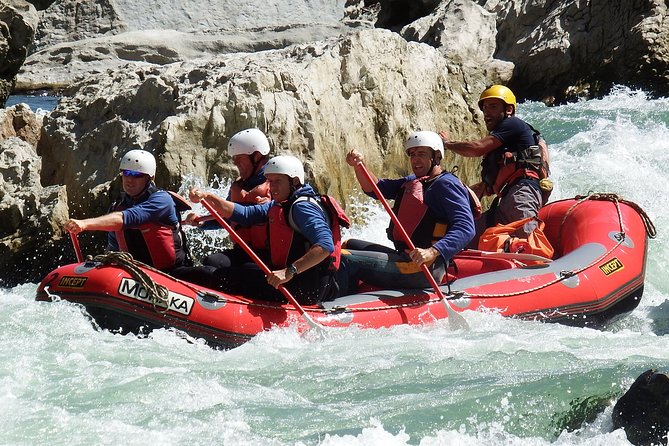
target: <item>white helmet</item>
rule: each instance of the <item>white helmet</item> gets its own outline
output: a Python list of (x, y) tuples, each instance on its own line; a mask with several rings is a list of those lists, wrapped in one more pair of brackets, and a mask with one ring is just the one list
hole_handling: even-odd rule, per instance
[(430, 147), (432, 150), (440, 153), (443, 160), (444, 155), (444, 146), (441, 137), (436, 132), (428, 131), (417, 131), (410, 135), (404, 145), (407, 155), (409, 149), (415, 147)]
[(228, 155), (233, 156), (244, 154), (250, 155), (255, 152), (259, 152), (263, 155), (269, 154), (270, 150), (269, 142), (265, 134), (260, 130), (256, 128), (249, 128), (241, 131), (232, 136), (228, 145)]
[(296, 157), (288, 155), (279, 155), (270, 159), (265, 166), (264, 174), (285, 174), (292, 178), (299, 178), (300, 184), (304, 184), (304, 180), (305, 174), (302, 162)]
[(131, 150), (124, 155), (120, 163), (119, 170), (130, 170), (147, 174), (152, 177), (154, 177), (156, 172), (156, 161), (154, 156), (149, 152), (144, 150), (134, 149), (136, 150)]

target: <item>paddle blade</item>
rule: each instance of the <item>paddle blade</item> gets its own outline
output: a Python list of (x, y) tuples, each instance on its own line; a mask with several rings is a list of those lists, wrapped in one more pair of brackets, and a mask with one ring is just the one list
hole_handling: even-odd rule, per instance
[(448, 318), (449, 325), (452, 330), (462, 330), (466, 331), (470, 330), (470, 326), (462, 315), (451, 307), (450, 301), (443, 299), (442, 301), (446, 307)]

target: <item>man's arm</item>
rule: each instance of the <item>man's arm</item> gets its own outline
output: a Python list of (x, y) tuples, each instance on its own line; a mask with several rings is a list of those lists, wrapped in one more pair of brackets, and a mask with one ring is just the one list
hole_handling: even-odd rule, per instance
[(471, 141), (450, 141), (446, 132), (443, 131), (439, 133), (446, 149), (450, 150), (459, 155), (467, 157), (478, 157), (483, 156), (503, 145), (501, 141), (492, 135), (488, 135), (479, 140)]
[(232, 214), (234, 210), (234, 203), (224, 199), (214, 194), (199, 188), (194, 188), (189, 191), (189, 198), (192, 202), (197, 203), (204, 199), (208, 201), (216, 211), (220, 213), (222, 217), (229, 218)]
[(122, 211), (117, 211), (97, 217), (79, 220), (71, 219), (65, 223), (65, 229), (73, 233), (77, 234), (83, 231), (99, 230), (112, 232), (123, 229), (127, 227), (136, 227), (147, 222), (159, 221), (175, 225), (178, 223), (178, 219), (173, 201), (171, 197), (167, 192), (159, 191), (152, 195), (146, 200)]
[[(347, 154), (346, 159), (347, 163), (354, 168), (355, 176), (364, 192), (369, 194), (374, 190), (373, 186), (369, 181), (362, 171), (362, 165), (364, 165), (364, 160), (363, 155), (359, 152), (354, 149)], [(369, 172), (374, 184), (378, 183), (378, 179), (373, 173)]]
[(85, 219), (70, 219), (64, 224), (64, 229), (74, 234), (78, 234), (83, 231), (99, 230), (110, 231), (114, 231), (122, 229), (123, 225), (123, 216), (122, 212), (112, 212), (112, 213), (97, 217)]
[(437, 215), (449, 222), (449, 228), (445, 235), (433, 245), (433, 249), (437, 250), (442, 257), (447, 260), (466, 247), (475, 235), (475, 225), (469, 201), (468, 192), (463, 188), (458, 186), (455, 180), (450, 180), (443, 178), (428, 190), (425, 199), (427, 204), (433, 211)]
[[(329, 256), (329, 252), (319, 245), (313, 245), (305, 254), (294, 262), (293, 263), (297, 270), (297, 275), (317, 265)], [(271, 273), (267, 278), (268, 284), (276, 288), (280, 285), (291, 280), (294, 276), (284, 268), (284, 269), (273, 271)]]

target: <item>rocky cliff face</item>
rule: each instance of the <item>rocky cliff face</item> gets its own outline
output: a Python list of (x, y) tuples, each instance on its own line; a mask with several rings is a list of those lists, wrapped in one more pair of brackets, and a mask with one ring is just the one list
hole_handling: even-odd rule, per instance
[(38, 21), (38, 16), (36, 10), (30, 3), (20, 0), (14, 0), (10, 2), (3, 0), (0, 3), (0, 56), (0, 106), (4, 107), (7, 98), (14, 89), (16, 75), (26, 58), (33, 40)]
[(101, 0), (93, 2), (82, 2), (78, 0), (57, 0), (42, 13), (34, 51), (24, 65), (17, 81), (17, 90), (62, 89), (92, 74), (96, 74), (130, 63), (139, 66), (149, 64), (163, 65), (186, 60), (214, 57), (225, 53), (248, 52), (281, 48), (297, 43), (315, 41), (340, 35), (352, 27), (342, 22), (344, 11), (343, 0), (282, 0), (269, 4), (265, 1), (216, 0), (203, 3), (192, 0), (139, 2), (127, 0)]
[(44, 266), (56, 264), (63, 259), (63, 243), (62, 224), (66, 221), (68, 213), (67, 198), (65, 186), (57, 185), (46, 187), (41, 186), (39, 177), (42, 161), (35, 151), (33, 145), (39, 138), (41, 120), (28, 109), (20, 105), (0, 111), (0, 192), (0, 272), (0, 286), (11, 286), (28, 281), (36, 281), (44, 272)]
[[(500, 80), (509, 84), (519, 97), (552, 103), (584, 97), (596, 97), (607, 93), (614, 84), (641, 87), (650, 92), (663, 96), (669, 95), (669, 23), (668, 6), (665, 0), (618, 1), (598, 0), (577, 1), (527, 0), (419, 0), (382, 0), (364, 2), (369, 9), (375, 3), (379, 12), (376, 26), (395, 30), (409, 40), (425, 42), (442, 50), (450, 58), (461, 56), (463, 61), (484, 62), (479, 68), (488, 71), (491, 81)], [(490, 27), (487, 20), (494, 20), (494, 26)]]
[(660, 96), (669, 94), (669, 25), (666, 1), (644, 0), (612, 4), (606, 0), (574, 2), (543, 0), (378, 0), (329, 1), (283, 0), (270, 5), (258, 0), (240, 3), (233, 0), (218, 0), (205, 4), (188, 0), (176, 4), (168, 0), (148, 3), (125, 0), (103, 0), (92, 2), (57, 0), (42, 12), (34, 49), (17, 78), (17, 89), (64, 88), (91, 73), (95, 74), (129, 62), (137, 64), (165, 64), (224, 53), (251, 52), (333, 37), (360, 26), (386, 28), (397, 32), (408, 40), (426, 43), (440, 50), (451, 62), (476, 67), (492, 82), (507, 82), (520, 97), (553, 103), (583, 97), (604, 95), (615, 83), (641, 87)]
[(509, 86), (516, 89), (526, 98), (552, 103), (584, 97), (595, 97), (607, 93), (614, 84), (621, 84), (641, 88), (661, 96), (669, 95), (669, 23), (668, 4), (663, 0), (618, 1), (592, 0), (583, 2), (521, 1), (480, 1), (485, 9), (497, 15), (497, 41), (496, 58), (512, 61), (515, 65)]
[[(345, 201), (353, 188), (354, 179), (344, 161), (346, 151), (356, 147), (366, 152), (372, 168), (394, 175), (405, 171), (407, 165), (401, 144), (414, 129), (450, 129), (456, 137), (481, 133), (483, 128), (476, 110), (471, 107), (484, 83), (484, 76), (467, 74), (457, 65), (451, 65), (433, 48), (427, 45), (407, 42), (395, 33), (383, 30), (365, 30), (332, 40), (252, 54), (235, 54), (208, 60), (142, 68), (121, 69), (87, 80), (68, 91), (68, 95), (46, 119), (38, 150), (43, 159), (42, 184), (67, 184), (73, 215), (90, 215), (105, 209), (109, 203), (106, 194), (118, 172), (117, 165), (120, 155), (130, 148), (144, 148), (156, 154), (159, 161), (157, 180), (159, 185), (174, 189), (179, 188), (183, 176), (190, 174), (209, 180), (215, 175), (230, 176), (230, 161), (226, 155), (227, 139), (241, 128), (258, 127), (267, 132), (275, 153), (290, 152), (305, 160), (309, 178), (324, 192), (331, 193)], [(446, 163), (456, 163), (452, 157)]]

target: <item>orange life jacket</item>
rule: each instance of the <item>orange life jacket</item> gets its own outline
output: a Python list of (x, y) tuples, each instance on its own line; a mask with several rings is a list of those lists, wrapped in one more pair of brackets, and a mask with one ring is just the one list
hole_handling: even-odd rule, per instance
[[(269, 182), (265, 182), (247, 191), (242, 188), (242, 180), (238, 178), (230, 187), (230, 201), (244, 205), (256, 205), (258, 198), (271, 198), (269, 187)], [(267, 223), (264, 222), (250, 226), (244, 226), (232, 223), (234, 228), (238, 234), (249, 246), (255, 250), (267, 250), (269, 245), (267, 238)]]

